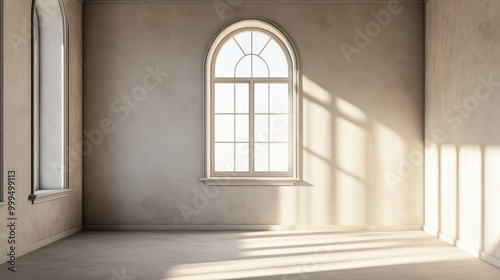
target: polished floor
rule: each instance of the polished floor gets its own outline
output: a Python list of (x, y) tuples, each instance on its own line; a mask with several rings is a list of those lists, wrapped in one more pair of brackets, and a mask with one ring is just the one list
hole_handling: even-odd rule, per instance
[(0, 265), (0, 279), (40, 279), (75, 280), (82, 279), (123, 280), (176, 279), (180, 280), (239, 279), (278, 279), (283, 280), (336, 279), (402, 280), (411, 279), (440, 280), (500, 280), (500, 269), (486, 263), (421, 231), (387, 232), (303, 231), (242, 232), (94, 232), (86, 231), (74, 235), (19, 258), (16, 273), (7, 272), (7, 264)]

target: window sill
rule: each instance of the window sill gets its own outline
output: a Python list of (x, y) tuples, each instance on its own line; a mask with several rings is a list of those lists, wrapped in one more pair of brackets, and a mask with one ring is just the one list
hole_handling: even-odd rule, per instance
[(64, 198), (70, 195), (71, 189), (64, 189), (62, 190), (48, 190), (36, 191), (34, 195), (34, 198), (30, 196), (33, 202), (33, 204), (37, 204)]
[(213, 177), (209, 178), (203, 178), (199, 179), (207, 185), (212, 186), (291, 186), (296, 184), (301, 179), (297, 178), (284, 178), (262, 177)]

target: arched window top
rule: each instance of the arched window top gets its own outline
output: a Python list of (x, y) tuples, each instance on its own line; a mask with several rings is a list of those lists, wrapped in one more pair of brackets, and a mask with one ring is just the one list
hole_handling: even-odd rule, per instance
[(207, 56), (207, 65), (214, 78), (292, 78), (296, 64), (295, 53), (291, 44), (288, 38), (279, 28), (272, 24), (263, 20), (257, 19), (244, 19), (233, 23), (225, 27), (216, 37), (212, 43)]
[[(61, 0), (36, 0), (34, 3), (34, 13), (33, 18), (36, 23), (36, 27), (42, 32), (44, 31), (49, 34), (56, 34), (53, 37), (57, 36), (61, 38), (65, 37), (66, 29), (66, 20), (64, 10), (64, 6)], [(60, 41), (64, 39), (59, 39)]]
[(248, 31), (239, 31), (227, 38), (222, 46), (217, 53), (217, 57), (215, 63), (215, 77), (289, 77), (289, 63), (283, 46), (279, 44), (275, 37), (269, 32), (262, 30), (250, 30)]

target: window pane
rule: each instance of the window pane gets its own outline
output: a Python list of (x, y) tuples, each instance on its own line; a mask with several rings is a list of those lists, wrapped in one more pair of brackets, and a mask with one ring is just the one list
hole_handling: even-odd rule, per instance
[(236, 115), (236, 141), (245, 142), (249, 141), (249, 116), (247, 115)]
[(245, 56), (234, 40), (229, 39), (222, 47), (217, 55), (215, 67), (215, 77), (234, 77), (234, 72), (236, 65), (240, 58)]
[(289, 85), (287, 84), (271, 84), (270, 87), (270, 109), (271, 113), (288, 113), (289, 103)]
[(254, 106), (254, 112), (257, 113), (268, 113), (268, 91), (269, 89), (268, 84), (255, 84), (254, 93), (254, 101), (255, 99)]
[(268, 126), (269, 116), (267, 115), (255, 115), (254, 122), (255, 131), (254, 132), (254, 137), (256, 142), (267, 142), (269, 139), (269, 130)]
[(230, 143), (217, 143), (213, 146), (215, 146), (215, 159), (214, 157), (215, 169), (213, 169), (217, 172), (233, 172), (234, 170), (234, 144)]
[(288, 63), (285, 54), (279, 44), (275, 40), (271, 40), (267, 46), (264, 49), (261, 54), (261, 56), (266, 62), (269, 66), (270, 70), (270, 77), (288, 77)]
[(225, 142), (234, 141), (234, 115), (215, 115), (215, 141), (218, 142)]
[(289, 136), (289, 120), (288, 122), (289, 115), (271, 115), (270, 118), (270, 130), (271, 132), (270, 137), (270, 141), (273, 142), (288, 142)]
[(245, 53), (246, 54), (250, 54), (251, 52), (251, 32), (249, 31), (245, 32), (241, 32), (234, 36), (234, 38)]
[(236, 113), (249, 113), (249, 85), (247, 84), (236, 84)]
[(215, 85), (215, 113), (233, 113), (234, 111), (234, 84), (224, 83), (218, 83), (216, 84)]
[(271, 38), (267, 35), (261, 32), (255, 31), (253, 31), (253, 54), (255, 54), (259, 55), (264, 47), (270, 39)]
[(249, 144), (247, 143), (237, 143), (236, 146), (236, 157), (235, 155), (236, 161), (236, 165), (235, 167), (236, 171), (241, 172), (248, 172), (249, 170)]
[(236, 77), (251, 77), (251, 56), (247, 56), (240, 60), (236, 67)]
[(270, 171), (273, 172), (287, 172), (288, 170), (288, 159), (289, 157), (288, 144), (281, 144), (271, 143), (270, 146)]
[(268, 159), (269, 161), (268, 154), (268, 145), (270, 144), (264, 143), (256, 143), (255, 145), (255, 149), (254, 170), (257, 172), (266, 172), (269, 170), (268, 167)]
[(260, 57), (252, 55), (253, 63), (253, 68), (252, 66), (253, 73), (253, 77), (269, 77), (269, 73), (268, 68), (266, 64)]

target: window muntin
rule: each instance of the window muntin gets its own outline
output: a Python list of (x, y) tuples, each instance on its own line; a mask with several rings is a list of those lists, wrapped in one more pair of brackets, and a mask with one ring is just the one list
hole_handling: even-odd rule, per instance
[[(264, 177), (285, 178), (297, 178), (296, 164), (297, 132), (296, 61), (290, 44), (279, 30), (266, 22), (258, 20), (246, 20), (256, 22), (253, 27), (251, 23), (241, 28), (234, 28), (218, 41), (214, 39), (213, 53), (208, 55), (208, 94), (208, 134), (206, 139), (210, 141), (207, 147), (208, 165), (206, 177), (227, 177), (252, 178)], [(234, 25), (244, 25), (242, 21)]]

